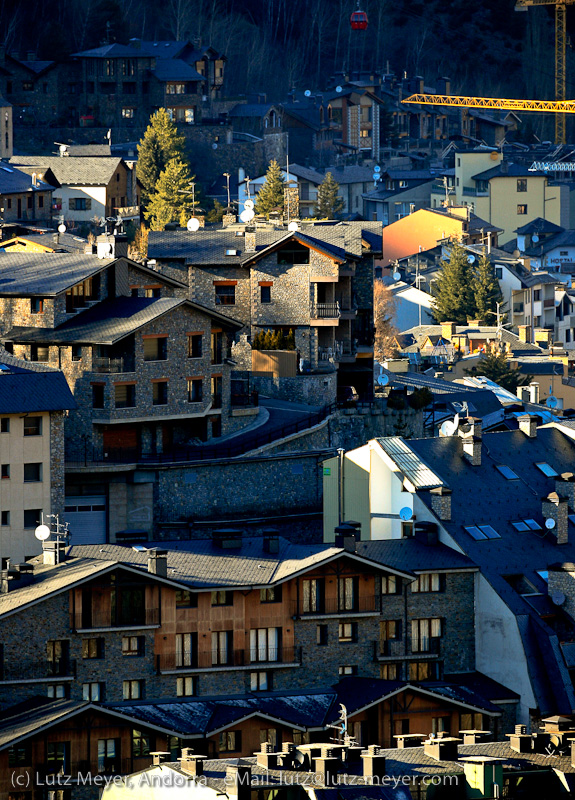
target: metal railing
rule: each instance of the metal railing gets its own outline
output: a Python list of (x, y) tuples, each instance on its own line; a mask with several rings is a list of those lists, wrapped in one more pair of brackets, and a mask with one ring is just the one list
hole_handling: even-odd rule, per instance
[(301, 664), (302, 656), (301, 647), (263, 647), (265, 648), (245, 649), (211, 650), (205, 652), (189, 653), (179, 653), (173, 652), (156, 655), (156, 669), (158, 673), (169, 671), (186, 671), (196, 669), (205, 669), (226, 667), (231, 669), (241, 667), (254, 665), (258, 666), (280, 664)]
[(322, 598), (312, 606), (305, 607), (301, 599), (299, 603), (293, 602), (291, 608), (291, 616), (303, 617), (318, 615), (333, 615), (341, 617), (353, 616), (355, 614), (374, 612), (379, 612), (381, 607), (381, 597), (378, 595), (368, 595), (359, 597), (347, 602), (345, 600), (336, 598)]
[(313, 319), (340, 319), (341, 313), (340, 306), (338, 302), (332, 303), (311, 303), (310, 308), (310, 317)]
[(99, 373), (121, 373), (134, 372), (135, 368), (135, 360), (133, 356), (131, 357), (120, 357), (116, 358), (96, 357), (92, 359), (92, 371)]
[(438, 637), (429, 637), (415, 641), (411, 639), (391, 639), (374, 641), (374, 661), (389, 658), (399, 658), (411, 656), (436, 656), (440, 655), (441, 649), (441, 639)]
[(129, 614), (122, 614), (118, 613), (113, 617), (109, 611), (92, 610), (92, 614), (85, 614), (79, 611), (75, 616), (75, 630), (82, 629), (115, 628), (127, 628), (160, 624), (160, 612), (158, 607), (150, 607), (141, 612)]
[(4, 681), (33, 680), (35, 679), (40, 680), (53, 677), (76, 677), (76, 660), (68, 658), (61, 658), (54, 660), (41, 660), (26, 664), (22, 664), (20, 661), (12, 663), (0, 663), (0, 680)]

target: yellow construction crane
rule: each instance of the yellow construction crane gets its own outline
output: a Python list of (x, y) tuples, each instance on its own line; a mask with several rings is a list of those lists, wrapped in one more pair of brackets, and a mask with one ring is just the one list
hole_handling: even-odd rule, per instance
[[(566, 100), (566, 45), (567, 41), (566, 22), (566, 5), (575, 5), (575, 0), (516, 0), (515, 11), (524, 11), (533, 6), (555, 6), (555, 100), (561, 102)], [(565, 114), (560, 110), (555, 120), (555, 137), (558, 144), (566, 143), (565, 120)]]
[(475, 108), (486, 108), (500, 110), (547, 112), (559, 114), (575, 113), (575, 100), (555, 101), (527, 100), (493, 98), (464, 96), (426, 94), (415, 94), (402, 100), (401, 103), (406, 103), (452, 107)]

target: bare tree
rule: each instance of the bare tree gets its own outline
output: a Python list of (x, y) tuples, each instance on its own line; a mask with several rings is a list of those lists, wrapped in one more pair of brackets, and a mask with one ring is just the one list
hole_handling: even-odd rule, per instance
[(394, 322), (396, 310), (395, 299), (390, 288), (382, 280), (376, 279), (374, 285), (374, 323), (375, 327), (374, 358), (378, 361), (392, 357), (398, 352), (395, 338), (398, 332)]

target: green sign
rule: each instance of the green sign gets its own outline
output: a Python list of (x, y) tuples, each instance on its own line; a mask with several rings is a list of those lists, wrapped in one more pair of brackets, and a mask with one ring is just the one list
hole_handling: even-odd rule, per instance
[(331, 474), (331, 468), (328, 467), (324, 467), (323, 471), (323, 475), (326, 476), (332, 475)]

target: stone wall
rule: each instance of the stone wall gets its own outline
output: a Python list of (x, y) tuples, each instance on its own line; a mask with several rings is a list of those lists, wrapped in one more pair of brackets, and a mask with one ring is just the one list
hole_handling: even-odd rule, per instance
[(272, 398), (321, 407), (335, 402), (337, 393), (337, 372), (328, 373), (300, 375), (289, 378), (279, 378), (250, 375), (250, 387), (257, 390), (260, 394)]
[[(562, 609), (575, 621), (575, 569), (572, 564), (567, 563), (563, 564), (559, 563), (549, 568), (548, 587), (548, 593), (550, 597), (556, 596), (557, 600), (562, 595), (565, 599), (562, 605)], [(560, 559), (560, 550), (557, 557)]]
[(64, 412), (60, 411), (50, 412), (50, 514), (56, 514), (63, 515), (65, 502), (65, 496), (64, 485), (65, 481), (64, 436), (64, 423), (65, 419)]

